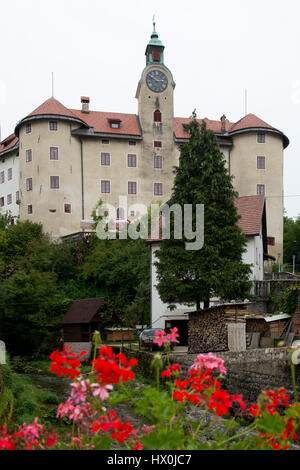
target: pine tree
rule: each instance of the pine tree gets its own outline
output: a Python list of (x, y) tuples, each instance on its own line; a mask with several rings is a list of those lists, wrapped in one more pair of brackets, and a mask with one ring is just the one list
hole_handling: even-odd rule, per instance
[(246, 238), (237, 224), (239, 218), (233, 199), (238, 196), (232, 185), (232, 178), (229, 174), (215, 134), (207, 129), (204, 120), (200, 127), (194, 112), (193, 118), (185, 130), (191, 135), (189, 141), (182, 145), (179, 160), (179, 166), (174, 169), (175, 176), (172, 195), (167, 205), (179, 204), (183, 210), (185, 204), (193, 204), (193, 227), (195, 231), (195, 214), (196, 204), (204, 204), (204, 243), (202, 249), (189, 251), (184, 248), (187, 241), (184, 237), (180, 240), (174, 239), (174, 227), (171, 222), (170, 239), (164, 239), (161, 243), (160, 250), (156, 250), (158, 283), (157, 287), (162, 301), (171, 305), (175, 303), (196, 303), (198, 310), (202, 300), (207, 307), (209, 300), (212, 296), (217, 296), (225, 300), (242, 299), (246, 298), (250, 288), (249, 275), (252, 268), (242, 262), (242, 257), (246, 244)]

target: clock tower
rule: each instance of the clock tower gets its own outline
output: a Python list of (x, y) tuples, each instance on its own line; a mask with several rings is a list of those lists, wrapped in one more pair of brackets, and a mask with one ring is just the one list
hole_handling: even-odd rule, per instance
[(146, 187), (147, 194), (153, 202), (158, 199), (164, 202), (170, 197), (173, 182), (171, 177), (173, 166), (178, 164), (178, 152), (176, 152), (174, 141), (174, 113), (173, 98), (175, 85), (172, 74), (168, 68), (164, 65), (164, 47), (155, 29), (155, 22), (153, 22), (153, 31), (145, 52), (146, 60), (146, 65), (143, 71), (137, 88), (136, 97), (138, 101), (138, 113), (143, 136), (141, 152), (142, 161), (145, 178), (143, 187)]

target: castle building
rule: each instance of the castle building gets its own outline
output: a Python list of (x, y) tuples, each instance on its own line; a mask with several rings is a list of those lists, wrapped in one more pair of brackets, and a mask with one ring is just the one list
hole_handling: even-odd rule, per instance
[[(47, 100), (31, 113), (18, 122), (12, 135), (0, 143), (0, 204), (2, 211), (10, 210), (14, 216), (42, 223), (45, 231), (57, 238), (84, 230), (85, 222), (91, 219), (91, 214), (100, 198), (105, 203), (116, 207), (118, 219), (130, 220), (141, 215), (141, 208), (157, 201), (166, 202), (171, 195), (173, 179), (173, 167), (178, 164), (181, 143), (186, 142), (189, 137), (183, 126), (189, 122), (188, 117), (174, 117), (174, 95), (175, 83), (171, 72), (164, 63), (164, 48), (153, 25), (154, 29), (146, 49), (146, 64), (137, 86), (136, 97), (138, 104), (138, 114), (116, 113), (90, 110), (90, 97), (81, 96), (81, 109), (69, 109), (53, 97)], [(267, 226), (270, 254), (276, 257), (283, 251), (283, 152), (290, 142), (284, 134), (253, 114), (248, 114), (236, 122), (230, 122), (223, 114), (219, 121), (204, 118), (208, 128), (215, 131), (230, 174), (234, 176), (233, 183), (240, 196), (265, 194), (267, 209)], [(120, 207), (120, 196), (127, 197), (127, 207)]]

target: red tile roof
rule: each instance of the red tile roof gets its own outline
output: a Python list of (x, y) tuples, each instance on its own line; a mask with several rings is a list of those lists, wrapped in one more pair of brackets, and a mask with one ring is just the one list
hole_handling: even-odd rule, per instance
[(7, 138), (0, 142), (0, 154), (12, 149), (18, 142), (18, 139), (16, 135), (14, 133), (7, 137)]
[[(191, 120), (191, 118), (176, 118), (175, 116), (174, 121), (174, 133), (176, 138), (182, 138), (186, 139), (189, 138), (189, 134), (185, 132), (184, 128), (183, 126), (188, 124)], [(197, 120), (201, 126), (203, 120), (204, 121), (205, 121), (207, 128), (207, 129), (211, 130), (216, 133), (221, 133), (221, 120), (217, 121), (215, 120), (211, 120), (207, 118), (202, 119), (197, 119)], [(230, 122), (226, 119), (225, 124), (225, 129), (227, 133), (229, 130), (234, 124)]]
[[(79, 110), (71, 109), (72, 113), (77, 117), (85, 122), (88, 126), (93, 127), (95, 132), (101, 133), (133, 135), (140, 136), (141, 134), (138, 124), (137, 117), (135, 114), (104, 112), (91, 111), (88, 113), (83, 113)], [(110, 123), (109, 120), (116, 121), (121, 121), (120, 128), (116, 129), (110, 127)]]
[[(236, 132), (249, 129), (267, 129), (281, 135), (283, 139), (284, 143), (284, 148), (288, 147), (289, 142), (288, 138), (280, 131), (264, 121), (253, 114), (248, 114), (235, 123), (232, 123), (226, 119), (225, 122), (225, 132), (229, 134), (226, 134), (229, 136)], [(184, 125), (188, 124), (191, 120), (191, 118), (174, 118), (174, 132), (175, 138), (180, 139), (189, 139), (189, 134), (185, 132)], [(207, 128), (211, 130), (217, 134), (223, 134), (222, 129), (221, 119), (218, 121), (214, 120), (210, 120), (207, 118), (202, 119), (198, 119), (199, 125), (204, 121), (206, 122)]]
[[(234, 202), (238, 213), (241, 217), (238, 222), (238, 225), (241, 229), (244, 234), (249, 236), (252, 235), (258, 235), (260, 232), (263, 212), (264, 204), (264, 195), (255, 195), (253, 196), (247, 196), (236, 198)], [(148, 243), (158, 242), (162, 241), (161, 232), (160, 230), (164, 222), (162, 215), (147, 240)]]
[[(141, 131), (139, 126), (138, 117), (134, 114), (105, 112), (91, 111), (87, 113), (80, 110), (68, 109), (57, 100), (52, 97), (43, 103), (25, 118), (16, 125), (16, 133), (21, 122), (25, 119), (38, 116), (50, 115), (62, 116), (81, 120), (82, 124), (94, 128), (93, 132), (107, 134), (141, 136)], [(283, 136), (285, 148), (289, 142), (285, 135), (253, 114), (248, 114), (237, 122), (233, 123), (225, 119), (225, 135), (222, 131), (222, 124), (221, 120), (211, 120), (207, 118), (197, 120), (200, 124), (205, 121), (208, 129), (212, 130), (216, 134), (229, 136), (233, 133), (238, 132), (244, 129), (259, 128), (273, 130)], [(192, 118), (182, 118), (174, 117), (174, 134), (176, 139), (188, 139), (189, 135), (185, 131), (183, 126), (190, 122)], [(115, 129), (110, 126), (110, 120), (121, 121), (120, 128)], [(82, 99), (90, 99), (87, 97), (82, 97)]]
[(235, 199), (235, 205), (239, 214), (241, 218), (238, 222), (239, 227), (240, 227), (245, 235), (255, 235), (260, 233), (261, 224), (263, 212), (264, 204), (264, 195), (255, 195), (251, 196), (246, 196)]
[(70, 117), (76, 118), (76, 117), (71, 110), (67, 108), (63, 105), (57, 100), (53, 98), (50, 98), (43, 103), (37, 108), (26, 117), (28, 117), (32, 116), (47, 115), (54, 115)]
[(273, 127), (256, 116), (256, 115), (252, 114), (248, 114), (241, 119), (236, 123), (231, 126), (230, 131), (231, 132), (243, 129), (254, 128), (262, 128), (273, 129)]

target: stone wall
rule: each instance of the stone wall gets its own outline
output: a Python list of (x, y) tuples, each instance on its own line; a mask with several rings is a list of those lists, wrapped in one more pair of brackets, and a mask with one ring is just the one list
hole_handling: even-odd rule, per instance
[[(258, 396), (263, 389), (275, 389), (281, 387), (285, 387), (292, 399), (294, 395), (291, 377), (291, 372), (288, 360), (288, 348), (271, 348), (261, 349), (262, 348), (236, 352), (228, 351), (220, 352), (216, 352), (216, 355), (224, 359), (227, 370), (227, 374), (222, 381), (222, 386), (232, 394), (242, 394), (245, 400), (248, 404), (256, 401)], [(126, 346), (123, 351), (127, 357), (135, 357), (138, 361), (137, 371), (138, 371), (147, 378), (156, 377), (151, 369), (151, 364), (154, 354), (144, 351), (131, 351)], [(176, 353), (171, 353), (170, 357), (171, 363), (180, 363), (184, 376), (188, 375), (188, 371), (198, 354)], [(300, 364), (296, 368), (296, 380), (298, 393), (300, 396)], [(166, 356), (164, 360), (166, 364)]]
[[(247, 402), (255, 402), (261, 390), (266, 389), (274, 389), (280, 387), (285, 387), (292, 398), (293, 392), (290, 367), (288, 360), (288, 348), (267, 348), (265, 349), (255, 349), (238, 352), (227, 351), (221, 352), (217, 352), (216, 355), (224, 359), (227, 370), (226, 376), (222, 383), (224, 387), (232, 394), (242, 394)], [(180, 363), (185, 376), (197, 355), (198, 354), (173, 354), (171, 357), (172, 362)], [(296, 366), (296, 376), (298, 393), (300, 393), (300, 366)]]
[(77, 355), (79, 355), (82, 351), (86, 351), (87, 353), (86, 355), (82, 356), (82, 359), (80, 359), (84, 362), (88, 362), (91, 356), (92, 346), (93, 346), (92, 342), (65, 342), (66, 349), (71, 346), (72, 346), (72, 350), (71, 351)]

